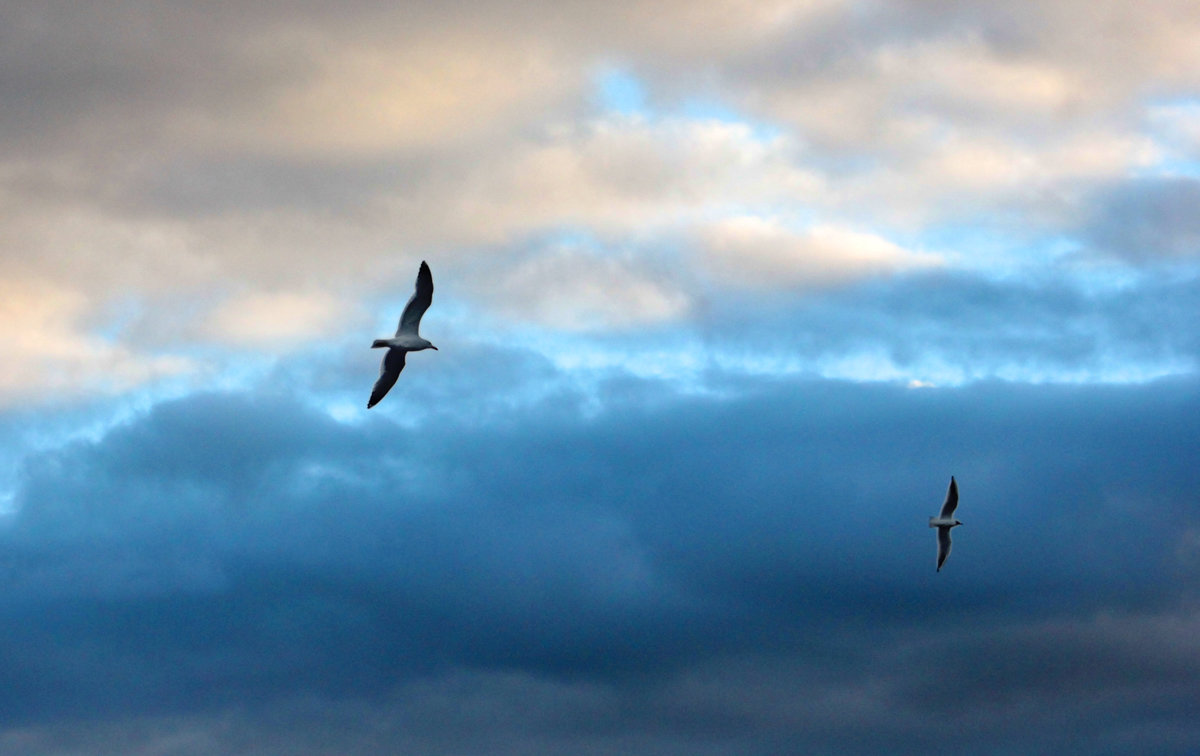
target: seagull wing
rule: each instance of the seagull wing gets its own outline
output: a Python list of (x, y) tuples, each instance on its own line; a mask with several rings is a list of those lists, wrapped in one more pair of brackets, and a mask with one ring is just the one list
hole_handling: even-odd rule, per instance
[(405, 365), (405, 351), (397, 348), (389, 348), (383, 358), (381, 364), (380, 374), (373, 388), (367, 407), (369, 409), (378, 403), (388, 392), (396, 382)]
[(415, 285), (415, 289), (404, 309), (395, 336), (406, 335), (417, 336), (421, 318), (431, 304), (433, 291), (433, 285), (431, 272), (426, 262), (422, 260)]
[(951, 527), (941, 525), (938, 529), (938, 547), (937, 570), (939, 571), (950, 553), (952, 544), (951, 537)]
[(942, 519), (950, 518), (953, 514), (958, 504), (958, 491), (956, 482), (953, 476), (952, 476), (944, 503), (939, 516)]

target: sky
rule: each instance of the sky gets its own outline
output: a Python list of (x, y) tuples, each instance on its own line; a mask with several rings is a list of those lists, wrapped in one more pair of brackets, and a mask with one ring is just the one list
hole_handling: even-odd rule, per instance
[[(5, 0), (0, 6), (0, 713), (0, 753), (52, 756), (627, 754), (634, 756), (829, 754), (1194, 754), (1200, 737), (1200, 5), (1190, 1), (692, 0), (213, 2)], [(436, 294), (420, 328), (440, 350), (415, 353), (385, 401), (365, 409), (381, 356), (369, 343), (393, 332), (422, 260), (432, 268)], [(940, 573), (928, 524), (955, 475), (961, 495), (953, 553)]]

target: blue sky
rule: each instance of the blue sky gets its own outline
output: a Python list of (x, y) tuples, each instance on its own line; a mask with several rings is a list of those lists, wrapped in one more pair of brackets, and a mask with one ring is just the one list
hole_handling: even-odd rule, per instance
[[(1199, 447), (1200, 177), (1200, 12), (1186, 2), (1044, 2), (1016, 13), (1005, 3), (740, 2), (574, 3), (551, 12), (511, 2), (170, 5), (124, 0), (96, 9), (11, 1), (0, 21), (0, 339), (7, 357), (0, 395), (0, 751), (27, 754), (532, 754), (926, 753), (946, 743), (928, 723), (953, 718), (960, 753), (1188, 754), (1200, 740)], [(415, 354), (386, 400), (366, 411), (380, 356), (369, 344), (393, 329), (423, 259), (437, 287), (421, 330), (440, 350)], [(954, 474), (963, 494), (953, 556), (939, 574), (927, 521)]]

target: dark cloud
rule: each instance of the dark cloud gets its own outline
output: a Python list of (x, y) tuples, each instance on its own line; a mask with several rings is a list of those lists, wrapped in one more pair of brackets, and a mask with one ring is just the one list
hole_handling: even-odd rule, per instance
[[(504, 727), (502, 742), (626, 745), (634, 752), (777, 751), (790, 738), (829, 750), (872, 752), (887, 742), (929, 744), (931, 738), (906, 723), (957, 709), (964, 742), (1038, 743), (1017, 720), (1063, 710), (1068, 690), (1089, 690), (1072, 709), (1072, 733), (1106, 720), (1116, 737), (1151, 722), (1184, 726), (1187, 685), (1197, 680), (1184, 630), (1195, 618), (1175, 612), (1197, 587), (1175, 558), (1181, 535), (1195, 528), (1197, 389), (1193, 380), (1117, 388), (989, 384), (934, 391), (820, 382), (758, 382), (736, 393), (680, 398), (651, 383), (623, 380), (601, 386), (599, 411), (553, 400), (471, 419), (434, 411), (409, 428), (393, 422), (416, 397), (397, 395), (394, 409), (349, 426), (296, 403), (261, 395), (217, 394), (164, 403), (101, 437), (28, 457), (18, 490), (19, 512), (3, 532), (7, 594), (0, 613), (7, 641), (0, 662), (6, 724), (66, 737), (81, 716), (136, 722), (155, 716), (202, 722), (247, 705), (289, 712), (298, 695), (374, 712), (390, 728), (382, 740), (437, 751), (439, 741), (476, 753)], [(923, 521), (936, 510), (951, 472), (962, 484), (962, 527), (948, 571), (933, 573), (934, 541)], [(433, 693), (456, 679), (481, 680), (492, 694)], [(310, 726), (350, 728), (343, 743), (381, 742), (331, 715)], [(468, 728), (410, 724), (431, 708), (458, 725), (484, 707)], [(931, 676), (940, 665), (954, 673), (950, 692)], [(268, 717), (241, 725), (273, 730)]]

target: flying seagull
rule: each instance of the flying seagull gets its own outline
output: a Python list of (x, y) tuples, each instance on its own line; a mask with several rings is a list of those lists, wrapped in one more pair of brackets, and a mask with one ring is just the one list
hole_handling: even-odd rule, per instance
[(954, 526), (963, 525), (961, 521), (952, 517), (958, 504), (958, 491), (956, 481), (952, 476), (944, 503), (938, 516), (929, 518), (929, 527), (938, 529), (938, 545), (937, 572), (941, 569), (951, 550), (951, 530)]
[(433, 291), (432, 275), (426, 262), (422, 261), (417, 277), (413, 294), (404, 308), (395, 336), (391, 338), (374, 340), (371, 348), (387, 348), (382, 360), (379, 378), (374, 385), (367, 407), (371, 408), (383, 398), (395, 383), (405, 364), (406, 352), (428, 349), (438, 350), (436, 346), (420, 336), (418, 331), (421, 318), (431, 304)]

